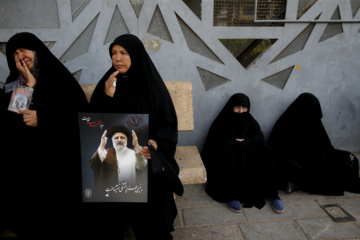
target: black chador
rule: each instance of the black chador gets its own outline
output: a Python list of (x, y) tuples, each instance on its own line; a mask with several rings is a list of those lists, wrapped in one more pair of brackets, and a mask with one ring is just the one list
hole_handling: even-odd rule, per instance
[[(108, 96), (105, 92), (105, 83), (111, 75), (117, 70), (112, 65), (99, 82), (96, 87), (90, 101), (91, 111), (95, 112), (118, 113), (130, 113), (149, 114), (149, 138), (155, 141), (158, 145), (158, 149), (178, 175), (179, 169), (174, 157), (178, 139), (177, 118), (174, 106), (167, 88), (139, 38), (131, 34), (126, 34), (118, 37), (110, 45), (109, 50), (110, 58), (112, 55), (112, 50), (115, 45), (119, 45), (125, 49), (131, 58), (131, 65), (127, 72), (123, 74), (119, 73), (116, 77), (116, 90), (113, 97)], [(134, 204), (128, 203), (118, 203), (110, 208), (106, 208), (114, 214), (119, 216), (115, 221), (111, 218), (113, 228), (113, 232), (117, 230), (119, 226), (131, 225), (134, 229), (137, 238), (171, 239), (170, 231), (174, 231), (173, 222), (177, 214), (177, 210), (174, 200), (173, 192), (166, 187), (167, 180), (153, 174), (150, 161), (148, 191), (149, 194), (147, 203)], [(99, 213), (103, 212), (105, 205), (99, 208)], [(104, 229), (108, 229), (106, 225)]]
[[(230, 97), (226, 104), (212, 124), (209, 131), (203, 148), (201, 154), (207, 173), (206, 192), (215, 200), (221, 202), (227, 202), (233, 200), (238, 200), (243, 203), (243, 207), (250, 207), (254, 206), (260, 209), (265, 205), (265, 198), (270, 198), (275, 199), (278, 195), (274, 184), (274, 177), (272, 153), (265, 142), (263, 133), (258, 123), (250, 113), (250, 100), (245, 94), (237, 93)], [(233, 111), (235, 106), (244, 106), (248, 108), (248, 111), (240, 114)], [(246, 139), (240, 142), (235, 139)]]
[(276, 168), (278, 173), (278, 186), (289, 191), (296, 189), (300, 189), (314, 194), (331, 195), (343, 195), (345, 191), (360, 192), (360, 187), (358, 161), (356, 157), (347, 151), (335, 149), (331, 142), (323, 125), (321, 120), (323, 116), (319, 100), (312, 93), (301, 93), (290, 105), (280, 117), (275, 124), (269, 137), (269, 144), (274, 151), (275, 156)]
[[(0, 123), (1, 129), (0, 140), (1, 151), (0, 166), (1, 209), (0, 226), (12, 225), (8, 228), (16, 227), (15, 232), (19, 233), (19, 237), (24, 234), (37, 238), (39, 234), (38, 227), (42, 225), (43, 235), (51, 239), (54, 234), (58, 235), (64, 233), (63, 229), (68, 229), (73, 224), (70, 220), (75, 220), (75, 215), (80, 208), (73, 206), (81, 203), (81, 170), (79, 133), (78, 124), (78, 111), (86, 111), (88, 104), (85, 95), (78, 82), (64, 65), (56, 58), (42, 41), (32, 33), (23, 32), (16, 34), (9, 39), (6, 46), (7, 61), (10, 72), (3, 89), (0, 90)], [(28, 87), (26, 77), (19, 71), (15, 61), (15, 51), (23, 52), (24, 48), (33, 58), (32, 68), (28, 69), (36, 81), (30, 101), (29, 110), (34, 114), (36, 110), (37, 126), (29, 126), (25, 124), (23, 115), (7, 110), (14, 87), (18, 85)], [(68, 218), (70, 210), (72, 218), (60, 229), (59, 219)], [(24, 63), (29, 61), (29, 57), (20, 56)]]

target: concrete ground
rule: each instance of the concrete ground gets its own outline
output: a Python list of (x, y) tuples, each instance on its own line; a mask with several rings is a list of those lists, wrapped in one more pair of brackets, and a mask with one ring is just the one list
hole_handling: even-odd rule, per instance
[[(201, 240), (260, 240), (265, 239), (283, 240), (332, 239), (356, 239), (360, 240), (360, 194), (347, 193), (343, 196), (328, 196), (312, 195), (302, 192), (294, 192), (289, 194), (281, 191), (279, 194), (285, 205), (285, 212), (281, 214), (274, 212), (269, 202), (261, 209), (253, 208), (243, 208), (242, 213), (235, 213), (228, 209), (225, 203), (219, 203), (213, 200), (205, 193), (203, 184), (199, 185), (185, 185), (185, 191), (182, 197), (176, 197), (176, 203), (179, 210), (179, 214), (175, 222), (174, 240), (188, 240), (192, 239)], [(338, 204), (356, 219), (352, 221), (340, 222), (335, 222), (324, 210), (321, 206), (327, 204)], [(333, 208), (328, 210), (336, 217), (344, 217), (345, 213), (336, 208)]]
[[(299, 191), (291, 193), (279, 192), (279, 196), (283, 200), (285, 207), (285, 212), (281, 214), (274, 212), (269, 201), (262, 209), (252, 208), (243, 208), (242, 213), (234, 213), (227, 207), (225, 203), (219, 203), (211, 199), (204, 191), (205, 184), (194, 184), (190, 185), (184, 185), (185, 190), (182, 197), (176, 196), (176, 202), (179, 212), (178, 216), (175, 222), (175, 230), (173, 233), (174, 240), (261, 240), (298, 240), (321, 239), (355, 239), (360, 240), (360, 194), (355, 194), (346, 192), (344, 196), (329, 196), (313, 195)], [(346, 212), (355, 218), (354, 220), (342, 221), (335, 221), (326, 212), (322, 206), (329, 204), (337, 204), (341, 207), (335, 206), (330, 206), (326, 208), (331, 215), (337, 220), (341, 219), (346, 220)], [(359, 160), (359, 154), (356, 154)]]
[[(172, 234), (175, 240), (270, 240), (299, 240), (322, 239), (355, 239), (360, 240), (360, 194), (355, 194), (346, 192), (344, 196), (328, 196), (314, 195), (299, 191), (291, 193), (279, 192), (279, 196), (283, 200), (285, 207), (285, 212), (281, 214), (274, 212), (269, 202), (261, 209), (254, 208), (243, 208), (242, 213), (234, 213), (227, 207), (225, 203), (219, 203), (213, 200), (205, 193), (204, 184), (186, 184), (184, 187), (184, 193), (182, 197), (176, 196), (175, 198), (179, 213), (175, 221), (175, 230)], [(328, 215), (322, 206), (329, 205), (337, 204), (339, 206), (331, 206), (326, 208), (332, 216), (338, 219), (348, 220), (346, 221), (336, 221)], [(125, 240), (134, 240), (131, 228), (125, 236)], [(9, 237), (13, 235), (10, 233), (2, 233), (0, 238)], [(355, 219), (346, 219), (346, 212)], [(359, 160), (360, 154), (356, 154)]]

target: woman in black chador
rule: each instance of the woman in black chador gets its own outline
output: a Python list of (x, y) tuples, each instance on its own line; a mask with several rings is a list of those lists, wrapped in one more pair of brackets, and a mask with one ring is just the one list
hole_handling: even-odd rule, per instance
[[(51, 52), (40, 39), (31, 33), (24, 32), (16, 34), (9, 39), (6, 46), (6, 55), (10, 73), (3, 88), (0, 92), (0, 124), (1, 128), (0, 187), (1, 192), (0, 205), (0, 228), (6, 227), (18, 234), (19, 238), (43, 238), (51, 239), (70, 231), (75, 233), (76, 228), (69, 229), (74, 225), (81, 200), (81, 173), (80, 148), (78, 122), (78, 111), (86, 111), (88, 104), (84, 93), (79, 84), (68, 70)], [(17, 86), (33, 90), (32, 98), (28, 99), (30, 109), (23, 109), (16, 112), (7, 111), (11, 97)], [(66, 222), (62, 221), (66, 217)]]
[(360, 192), (360, 184), (358, 174), (358, 161), (356, 157), (347, 151), (338, 150), (333, 147), (324, 127), (321, 120), (323, 116), (319, 100), (312, 93), (301, 93), (279, 118), (275, 124), (269, 137), (268, 143), (274, 151), (274, 157), (279, 178), (278, 183), (279, 187), (289, 192), (299, 189), (313, 194), (330, 195), (343, 195), (345, 191)]
[[(99, 82), (96, 87), (90, 101), (91, 111), (95, 112), (116, 113), (128, 113), (149, 114), (149, 145), (153, 146), (159, 154), (162, 154), (175, 171), (178, 180), (179, 167), (174, 158), (178, 138), (177, 131), (177, 116), (169, 93), (162, 79), (139, 38), (131, 34), (127, 34), (117, 37), (109, 47), (109, 53), (112, 60), (112, 65)], [(150, 154), (148, 146), (144, 146), (140, 151), (149, 161), (148, 203), (127, 203), (101, 204), (96, 213), (98, 217), (93, 216), (94, 227), (101, 225), (98, 230), (98, 234), (102, 237), (106, 234), (110, 237), (122, 238), (126, 225), (132, 226), (137, 239), (172, 239), (171, 231), (174, 231), (173, 222), (176, 216), (177, 212), (172, 189), (167, 185), (170, 181), (154, 173), (154, 156)]]
[(205, 144), (202, 150), (201, 154), (207, 173), (207, 177), (206, 190), (207, 194), (215, 200), (221, 202), (226, 202), (229, 208), (236, 212), (242, 211), (241, 202), (244, 207), (253, 207), (262, 208), (265, 204), (265, 199), (270, 199), (274, 210), (279, 213), (284, 212), (284, 206), (278, 195), (275, 184), (274, 169), (272, 155), (271, 151), (265, 142), (263, 133), (258, 123), (250, 113), (250, 100), (245, 94), (237, 93), (230, 97), (230, 98), (211, 126)]

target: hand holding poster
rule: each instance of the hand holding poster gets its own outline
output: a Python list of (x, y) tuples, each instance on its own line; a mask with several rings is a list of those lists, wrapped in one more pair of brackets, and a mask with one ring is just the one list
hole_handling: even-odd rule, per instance
[(24, 86), (18, 85), (16, 86), (15, 86), (13, 91), (11, 97), (8, 108), (9, 111), (17, 112), (20, 110), (25, 110), (29, 109), (29, 106), (32, 98), (33, 90), (34, 89)]
[(147, 202), (148, 170), (148, 160), (141, 154), (140, 149), (147, 146), (148, 132), (148, 114), (88, 113), (79, 113), (79, 120), (82, 162), (82, 195), (83, 202)]

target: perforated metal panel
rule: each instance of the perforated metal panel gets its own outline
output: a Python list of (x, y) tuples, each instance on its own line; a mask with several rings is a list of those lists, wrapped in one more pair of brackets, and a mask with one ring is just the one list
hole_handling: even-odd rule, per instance
[(139, 15), (141, 11), (144, 1), (145, 0), (130, 0), (130, 2), (132, 6), (137, 17), (139, 17)]
[(55, 45), (56, 41), (45, 41), (43, 42), (47, 47), (48, 48), (50, 49)]
[(202, 0), (183, 0), (183, 1), (192, 11), (200, 20), (201, 18), (201, 16)]
[(6, 55), (6, 43), (1, 42), (0, 45), (0, 53), (4, 55)]
[(39, 28), (60, 28), (60, 23), (59, 19), (57, 1), (55, 0), (30, 0), (32, 1), (24, 0), (1, 0), (0, 5), (0, 28), (10, 29), (11, 28), (30, 28), (34, 29)]
[(356, 14), (360, 8), (360, 1), (358, 0), (350, 0), (350, 1), (352, 12), (353, 17), (355, 17)]
[(205, 57), (209, 58), (220, 63), (223, 63), (214, 53), (197, 35), (178, 15), (177, 18), (188, 46), (190, 50)]
[(114, 11), (108, 31), (105, 39), (104, 44), (111, 42), (118, 36), (122, 35), (123, 34), (129, 33), (129, 32), (128, 28), (118, 7), (117, 5)]
[(154, 14), (152, 18), (148, 29), (148, 33), (154, 34), (153, 35), (168, 41), (171, 42), (173, 42), (172, 38), (170, 34), (165, 21), (158, 6), (157, 5)]
[(282, 89), (284, 88), (289, 78), (294, 67), (295, 66), (293, 66), (270, 76), (263, 79), (261, 80), (276, 87)]
[(295, 53), (302, 50), (304, 47), (309, 37), (315, 26), (315, 24), (309, 24), (298, 36), (281, 51), (270, 63), (272, 63), (286, 57)]
[(299, 0), (298, 5), (298, 9), (297, 16), (298, 20), (309, 8), (311, 8), (312, 5), (318, 1), (316, 0)]
[(79, 56), (84, 54), (88, 51), (95, 28), (98, 19), (99, 13), (86, 28), (68, 49), (60, 59), (61, 61), (65, 62), (73, 59)]
[(72, 74), (74, 76), (77, 81), (79, 81), (79, 80), (81, 76), (82, 69), (78, 71), (77, 71)]
[[(222, 0), (214, 0), (214, 26), (284, 26), (280, 23), (275, 24), (265, 23), (254, 23), (255, 5), (255, 0), (230, 0), (226, 1)], [(284, 19), (285, 15), (286, 5), (287, 0), (258, 0), (257, 19), (262, 20), (277, 20)]]
[(71, 0), (71, 10), (73, 22), (79, 15), (86, 7), (90, 2), (92, 0)]
[(206, 91), (217, 87), (230, 81), (230, 80), (215, 74), (208, 71), (199, 67), (197, 67), (197, 69), (199, 73), (201, 79)]
[[(332, 23), (328, 24), (323, 33), (319, 41), (320, 42), (324, 41), (339, 34), (343, 32), (343, 28), (341, 23)], [(331, 19), (332, 20), (337, 20), (341, 19), (340, 14), (339, 8), (337, 7)]]

